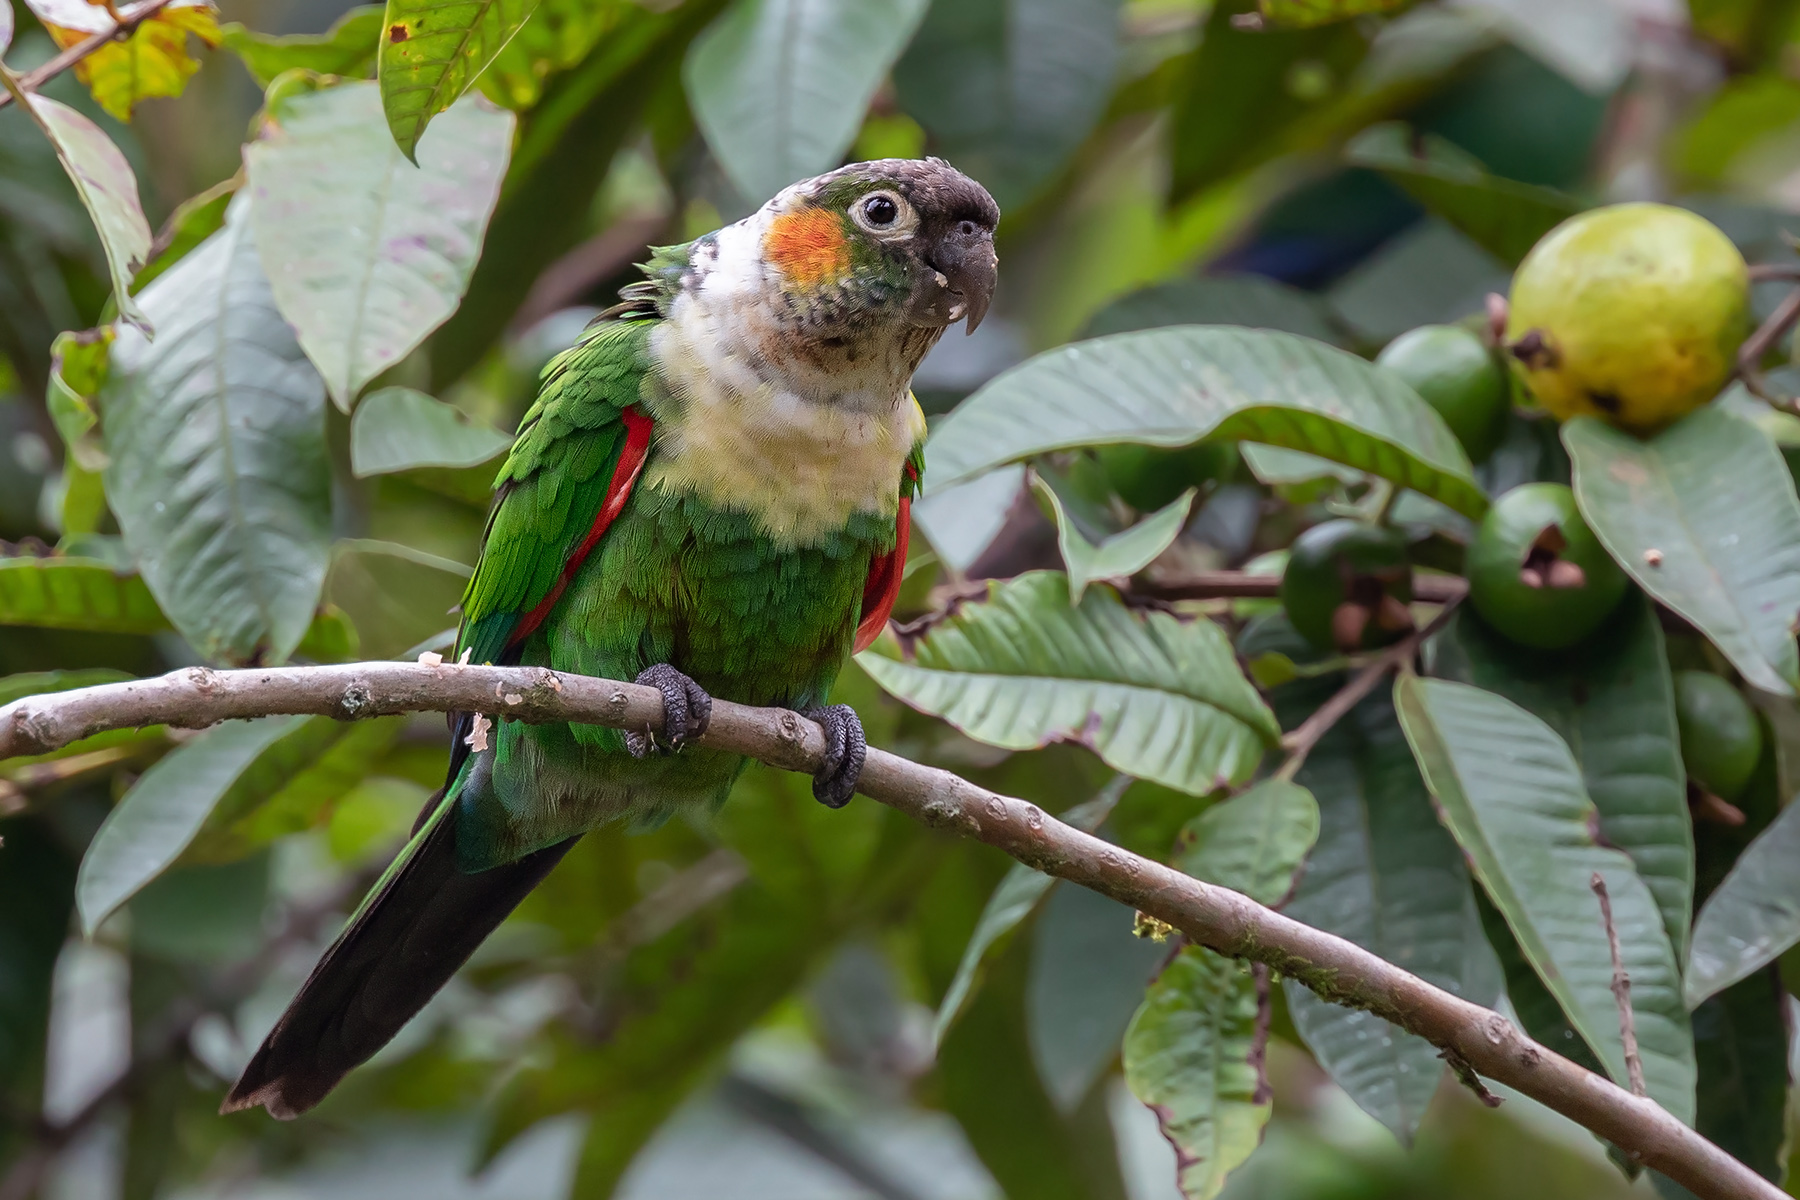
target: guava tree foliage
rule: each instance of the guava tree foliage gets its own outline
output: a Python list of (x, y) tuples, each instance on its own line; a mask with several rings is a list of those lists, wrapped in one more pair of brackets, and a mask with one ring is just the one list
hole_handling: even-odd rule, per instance
[[(239, 666), (429, 655), (446, 647), (496, 469), (542, 364), (623, 281), (645, 244), (689, 238), (847, 157), (941, 153), (986, 182), (1005, 209), (1001, 322), (1017, 329), (1008, 367), (918, 381), (935, 421), (899, 619), (839, 684), (876, 743), (1030, 800), (1106, 838), (1342, 936), (1460, 997), (1508, 1009), (1532, 1036), (1649, 1097), (1772, 1179), (1785, 1169), (1787, 954), (1800, 940), (1799, 504), (1789, 463), (1800, 429), (1772, 361), (1794, 309), (1753, 303), (1749, 279), (1794, 277), (1775, 213), (1740, 204), (1715, 227), (1678, 209), (1589, 208), (1587, 194), (1496, 173), (1451, 137), (1458, 73), (1546, 72), (1460, 9), (1340, 0), (1174, 5), (1095, 0), (498, 0), (353, 7), (325, 33), (281, 36), (219, 21), (207, 0), (30, 0), (0, 20), (0, 367), (60, 444), (21, 508), (0, 488), (0, 702), (199, 663)], [(272, 717), (185, 734), (159, 728), (98, 735), (40, 759), (0, 761), (0, 1195), (25, 1198), (89, 1124), (114, 1122), (125, 1197), (309, 1161), (361, 1121), (460, 1114), (472, 1166), (577, 1115), (564, 1191), (608, 1197), (696, 1097), (719, 1097), (884, 1195), (913, 1194), (833, 1118), (847, 1092), (942, 1111), (1007, 1196), (1121, 1197), (1119, 1079), (1161, 1128), (1182, 1195), (1212, 1198), (1260, 1146), (1286, 1071), (1329, 1079), (1405, 1145), (1454, 1087), (1435, 1048), (1379, 1019), (1140, 923), (1126, 910), (861, 803), (827, 812), (796, 777), (754, 768), (715, 820), (589, 835), (410, 1032), (297, 1127), (212, 1112), (227, 1082), (440, 779), (446, 736), (433, 720)], [(1387, 259), (1324, 293), (1248, 274), (1195, 275), (1307, 156), (1349, 166), (1504, 289), (1480, 312), (1480, 290), (1408, 320), (1442, 262)], [(172, 206), (154, 234), (138, 184), (147, 159), (127, 120), (195, 75), (200, 45), (234, 57), (263, 91), (234, 175)], [(113, 1084), (31, 1122), (44, 1096), (53, 978), (72, 931), (125, 966), (132, 1047)], [(771, 1043), (800, 1038), (839, 1075), (800, 1081), (757, 1065)], [(1712, 12), (1695, 19), (1754, 78), (1755, 39)], [(1575, 232), (1620, 219), (1640, 227), (1570, 249)], [(1332, 698), (1373, 671), (1380, 681), (1345, 712)], [(1635, 278), (1629, 263), (1681, 261), (1689, 273)]]

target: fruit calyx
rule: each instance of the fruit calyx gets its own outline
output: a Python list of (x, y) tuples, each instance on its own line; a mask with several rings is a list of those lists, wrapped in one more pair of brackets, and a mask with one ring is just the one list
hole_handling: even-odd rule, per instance
[(1529, 370), (1553, 370), (1561, 364), (1561, 356), (1554, 346), (1541, 330), (1535, 328), (1525, 332), (1521, 337), (1507, 347), (1508, 352)]
[(1559, 557), (1568, 546), (1568, 540), (1556, 524), (1548, 524), (1536, 535), (1519, 570), (1520, 581), (1528, 587), (1567, 590), (1583, 588), (1587, 583), (1587, 573), (1575, 562)]
[(1362, 647), (1371, 622), (1384, 636), (1402, 634), (1415, 628), (1408, 606), (1393, 594), (1393, 590), (1409, 578), (1409, 567), (1385, 568), (1358, 574), (1348, 561), (1339, 558), (1338, 565), (1346, 599), (1333, 610), (1331, 621), (1332, 640), (1338, 649), (1349, 652)]

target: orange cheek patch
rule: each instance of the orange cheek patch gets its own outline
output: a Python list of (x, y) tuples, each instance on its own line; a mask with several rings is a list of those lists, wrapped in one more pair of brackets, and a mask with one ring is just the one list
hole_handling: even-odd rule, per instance
[(824, 209), (804, 209), (777, 217), (765, 234), (763, 248), (764, 259), (774, 264), (794, 285), (809, 286), (832, 282), (851, 271), (850, 249), (838, 214)]

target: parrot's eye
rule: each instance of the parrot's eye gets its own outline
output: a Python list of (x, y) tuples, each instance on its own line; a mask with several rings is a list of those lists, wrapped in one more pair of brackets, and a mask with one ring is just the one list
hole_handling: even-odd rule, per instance
[(892, 192), (880, 191), (865, 196), (852, 205), (851, 212), (857, 224), (870, 232), (878, 234), (892, 234), (910, 229), (917, 221), (907, 200)]
[(873, 226), (890, 226), (898, 217), (898, 206), (890, 197), (878, 195), (865, 201), (863, 210), (866, 217)]

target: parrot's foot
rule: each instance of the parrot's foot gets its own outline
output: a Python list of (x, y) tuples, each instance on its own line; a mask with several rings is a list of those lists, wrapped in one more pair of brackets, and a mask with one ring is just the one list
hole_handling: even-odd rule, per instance
[(659, 734), (647, 731), (624, 731), (626, 749), (636, 758), (644, 758), (653, 750), (671, 754), (687, 742), (704, 734), (710, 722), (713, 698), (688, 676), (668, 664), (657, 664), (639, 673), (634, 683), (655, 688), (661, 693), (663, 704), (663, 726)]
[(864, 765), (867, 749), (866, 737), (858, 715), (849, 705), (839, 704), (803, 710), (801, 715), (820, 724), (826, 736), (826, 752), (820, 767), (813, 777), (813, 794), (818, 801), (833, 809), (841, 808), (848, 803), (854, 793)]

